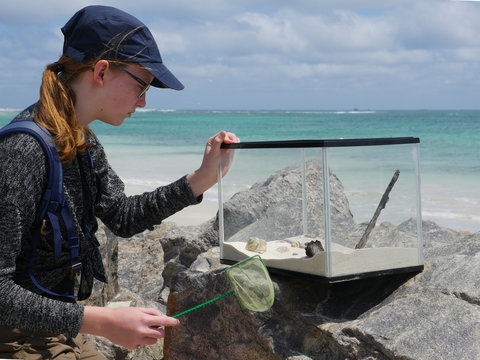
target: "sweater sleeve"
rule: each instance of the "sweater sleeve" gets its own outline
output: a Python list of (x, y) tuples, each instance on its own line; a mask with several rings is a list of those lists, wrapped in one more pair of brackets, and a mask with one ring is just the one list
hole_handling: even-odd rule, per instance
[(27, 261), (29, 257), (28, 250), (31, 246), (31, 230), (35, 218), (36, 210), (46, 184), (46, 160), (41, 147), (35, 139), (29, 135), (16, 133), (0, 139), (0, 215), (0, 280), (0, 324), (4, 326), (20, 328), (31, 331), (46, 331), (57, 334), (63, 333), (67, 336), (75, 336), (79, 331), (83, 317), (83, 305), (68, 303), (47, 298), (24, 288), (15, 282), (15, 275), (18, 271), (17, 266), (19, 261)]
[(96, 208), (96, 214), (109, 228), (115, 234), (122, 237), (129, 237), (148, 229), (152, 230), (154, 225), (160, 224), (162, 220), (190, 205), (199, 204), (204, 196), (195, 197), (185, 176), (168, 185), (160, 187), (150, 192), (146, 192), (140, 195), (126, 196), (124, 192), (124, 184), (114, 170), (110, 167), (103, 149), (98, 140), (93, 135), (93, 145), (91, 150), (95, 168), (99, 172), (102, 182), (102, 199)]

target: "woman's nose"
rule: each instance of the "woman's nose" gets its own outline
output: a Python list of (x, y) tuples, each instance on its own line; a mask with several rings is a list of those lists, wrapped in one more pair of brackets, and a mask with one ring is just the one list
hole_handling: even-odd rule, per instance
[(136, 107), (142, 108), (146, 106), (146, 95), (145, 93), (142, 97), (138, 98), (138, 100), (136, 104)]

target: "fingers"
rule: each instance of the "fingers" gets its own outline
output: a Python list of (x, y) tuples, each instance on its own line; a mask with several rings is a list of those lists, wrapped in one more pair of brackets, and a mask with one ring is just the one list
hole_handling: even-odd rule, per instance
[(156, 309), (150, 308), (123, 307), (117, 308), (105, 308), (85, 306), (83, 322), (81, 332), (105, 337), (114, 343), (130, 349), (134, 349), (140, 345), (145, 344), (153, 344), (160, 338), (165, 336), (165, 326), (178, 326), (179, 320), (165, 315)]
[(154, 345), (158, 339), (165, 337), (165, 331), (164, 326), (176, 326), (179, 324), (179, 320), (165, 315), (161, 313), (155, 309), (141, 309), (144, 313), (149, 315), (149, 317), (146, 321), (145, 326), (139, 338), (136, 339), (132, 349), (135, 349), (142, 345)]
[[(240, 141), (234, 133), (228, 132), (222, 130), (218, 133), (210, 138), (209, 140), (211, 140), (219, 145), (222, 143), (228, 143), (226, 144), (236, 143), (240, 142)], [(208, 142), (211, 143), (210, 141)]]
[(152, 316), (149, 321), (148, 325), (151, 327), (170, 326), (176, 326), (179, 324), (179, 320), (175, 318), (167, 316), (162, 313), (158, 310), (153, 308), (139, 308), (140, 311), (144, 312), (144, 313)]
[(163, 327), (171, 327), (176, 326), (180, 323), (178, 319), (167, 316), (154, 309), (141, 309), (147, 316), (144, 320), (144, 326), (143, 335), (146, 339), (151, 338), (157, 339), (165, 336), (165, 332)]
[(219, 133), (222, 134), (223, 132), (223, 142), (228, 144), (235, 143), (241, 142), (240, 141), (238, 137), (233, 133), (223, 131)]
[(176, 326), (180, 323), (178, 319), (174, 318), (161, 314), (152, 318), (150, 323), (149, 324), (150, 327), (172, 326)]
[[(227, 149), (226, 151), (222, 151), (221, 144), (225, 143), (229, 144), (233, 143), (240, 142), (234, 133), (223, 131), (220, 132), (210, 137), (207, 142), (204, 153), (202, 163), (199, 169), (187, 175), (187, 180), (194, 196), (197, 197), (213, 186), (217, 181), (217, 171), (220, 161), (225, 162), (221, 159), (227, 156), (228, 160), (227, 163), (230, 163), (233, 156), (233, 150)], [(227, 169), (224, 164), (223, 166), (222, 175), (226, 173)], [(175, 326), (175, 324), (166, 326)]]
[(159, 339), (164, 337), (165, 335), (165, 329), (162, 327), (152, 327), (150, 328), (145, 330), (140, 337), (140, 341), (138, 341), (142, 344), (153, 344)]
[(177, 326), (181, 323), (180, 322), (178, 319), (171, 317), (167, 317), (169, 316), (162, 315), (163, 319), (163, 326)]
[[(179, 320), (165, 315), (156, 309), (150, 308), (127, 308), (133, 311), (137, 311), (139, 315), (137, 319), (138, 320), (132, 319), (130, 323), (133, 327), (131, 329), (132, 333), (128, 336), (133, 342), (132, 346), (147, 345), (155, 344), (157, 340), (165, 336), (164, 326), (176, 326), (179, 324)], [(136, 327), (134, 323), (138, 321)]]
[(163, 329), (161, 329), (162, 335), (159, 337), (144, 337), (137, 342), (139, 343), (132, 344), (127, 346), (127, 348), (131, 350), (135, 350), (139, 348), (140, 346), (145, 345), (150, 345), (148, 346), (154, 345), (156, 344), (159, 338), (163, 338), (165, 335), (165, 333)]
[(142, 339), (142, 345), (153, 345), (159, 340), (156, 338), (144, 337), (146, 338)]

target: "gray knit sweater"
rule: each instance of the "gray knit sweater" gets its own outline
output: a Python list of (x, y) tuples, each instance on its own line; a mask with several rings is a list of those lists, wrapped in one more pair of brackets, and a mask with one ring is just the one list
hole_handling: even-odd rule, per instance
[[(0, 138), (0, 326), (19, 328), (30, 331), (44, 331), (73, 337), (79, 332), (83, 316), (83, 305), (48, 297), (33, 285), (27, 274), (27, 269), (30, 256), (32, 227), (40, 201), (47, 183), (47, 161), (40, 144), (30, 134), (16, 133)], [(122, 237), (128, 237), (148, 229), (186, 206), (200, 202), (202, 197), (195, 198), (185, 177), (171, 184), (141, 195), (127, 197), (124, 193), (124, 184), (109, 165), (103, 148), (96, 137), (92, 135), (89, 140), (94, 167), (101, 177), (103, 187), (100, 204), (87, 199), (95, 199), (97, 188), (90, 177), (81, 174), (91, 174), (86, 154), (79, 154), (70, 165), (64, 167), (64, 193), (71, 210), (80, 240), (80, 252), (83, 265), (79, 299), (89, 296), (94, 276), (104, 282), (104, 272), (96, 239), (88, 234), (87, 227), (93, 234), (97, 228), (96, 216), (115, 234)], [(58, 259), (54, 259), (51, 234), (40, 239), (33, 269), (36, 279), (44, 287), (57, 292), (73, 290), (73, 282), (64, 281), (70, 270), (70, 256), (67, 242), (62, 243), (62, 254)], [(16, 119), (33, 118), (33, 106), (18, 115)]]

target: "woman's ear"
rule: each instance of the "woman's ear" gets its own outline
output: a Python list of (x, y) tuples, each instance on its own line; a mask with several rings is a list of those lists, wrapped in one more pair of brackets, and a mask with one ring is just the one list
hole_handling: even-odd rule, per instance
[(102, 86), (104, 85), (104, 77), (105, 73), (109, 70), (110, 65), (108, 61), (106, 60), (99, 60), (95, 65), (93, 69), (93, 81), (98, 84)]

